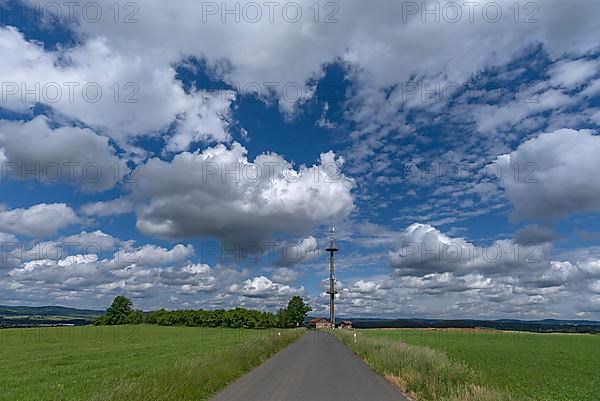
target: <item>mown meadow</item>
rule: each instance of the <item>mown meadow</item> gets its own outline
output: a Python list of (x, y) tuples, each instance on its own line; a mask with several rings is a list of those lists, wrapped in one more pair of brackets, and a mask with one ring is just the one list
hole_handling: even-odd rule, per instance
[(339, 337), (374, 368), (404, 390), (415, 395), (420, 400), (459, 400), (488, 401), (495, 400), (582, 401), (600, 401), (600, 336), (585, 334), (545, 334), (483, 330), (411, 330), (399, 329), (395, 330), (355, 330), (358, 339), (355, 344), (350, 333), (338, 333)]
[(104, 401), (108, 400), (149, 401), (167, 401), (204, 400), (299, 337), (303, 330), (283, 330), (275, 329), (261, 330), (218, 328), (167, 327), (149, 325), (127, 325), (123, 326), (96, 326), (0, 330), (0, 399), (4, 401)]

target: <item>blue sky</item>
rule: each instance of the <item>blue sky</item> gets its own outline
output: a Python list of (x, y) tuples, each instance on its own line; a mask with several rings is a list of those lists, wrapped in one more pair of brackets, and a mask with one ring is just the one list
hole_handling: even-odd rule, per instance
[(512, 7), (514, 2), (484, 2), (470, 12), (462, 7), (460, 16), (449, 2), (414, 3), (377, 1), (367, 6), (357, 1), (317, 4), (284, 2), (254, 18), (245, 3), (230, 3), (233, 14), (186, 0), (170, 6), (158, 2), (126, 3), (102, 2), (76, 2), (72, 8), (56, 2), (2, 2), (0, 42), (2, 84), (0, 110), (0, 161), (2, 165), (0, 208), (0, 288), (0, 303), (104, 308), (116, 294), (129, 295), (140, 308), (214, 308), (244, 306), (275, 311), (296, 293), (305, 297), (317, 313), (326, 313), (327, 227), (335, 225), (339, 251), (337, 264), (338, 312), (345, 316), (600, 319), (600, 184), (595, 173), (600, 166), (600, 62), (594, 1), (582, 1), (578, 8), (558, 1)]

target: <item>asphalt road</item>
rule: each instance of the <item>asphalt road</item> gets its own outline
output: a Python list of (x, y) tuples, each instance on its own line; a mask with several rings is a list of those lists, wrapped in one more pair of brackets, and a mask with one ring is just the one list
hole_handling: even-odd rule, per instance
[(346, 401), (377, 401), (406, 400), (398, 390), (373, 371), (358, 357), (334, 337), (326, 333), (314, 331), (307, 333), (300, 339), (280, 352), (270, 359), (235, 382), (213, 397), (211, 401)]

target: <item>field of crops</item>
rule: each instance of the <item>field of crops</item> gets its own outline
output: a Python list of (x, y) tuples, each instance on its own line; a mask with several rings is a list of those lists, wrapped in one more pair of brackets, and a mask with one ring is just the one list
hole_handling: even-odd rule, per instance
[(302, 332), (294, 330), (287, 331), (175, 327), (140, 325), (136, 326), (97, 326), (0, 330), (0, 401), (23, 401), (126, 400), (130, 401), (175, 400), (202, 400), (261, 362), (295, 339)]
[(549, 401), (600, 401), (600, 336), (580, 334), (536, 334), (532, 333), (465, 330), (359, 330), (359, 336), (387, 339), (404, 342), (411, 345), (424, 346), (442, 351), (452, 360), (465, 363), (475, 371), (479, 384), (506, 394), (515, 399), (525, 399)]

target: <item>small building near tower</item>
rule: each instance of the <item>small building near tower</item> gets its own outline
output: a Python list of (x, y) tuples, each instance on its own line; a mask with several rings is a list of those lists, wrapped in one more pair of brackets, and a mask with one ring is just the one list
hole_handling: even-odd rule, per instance
[(332, 325), (330, 321), (322, 317), (318, 318), (317, 318), (310, 320), (309, 325), (309, 327), (317, 329), (325, 329), (332, 328)]
[(346, 320), (344, 320), (340, 322), (338, 326), (341, 329), (352, 329), (352, 321)]

